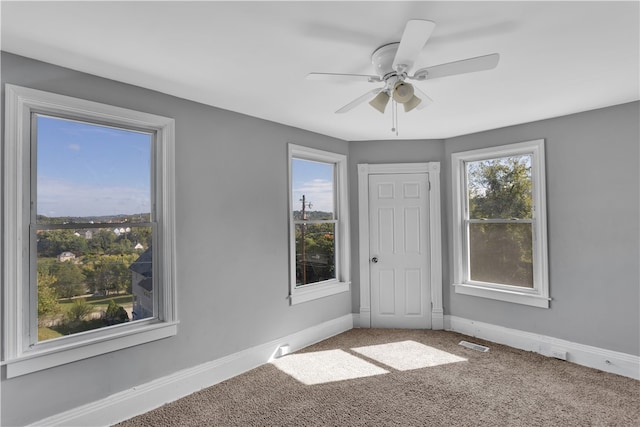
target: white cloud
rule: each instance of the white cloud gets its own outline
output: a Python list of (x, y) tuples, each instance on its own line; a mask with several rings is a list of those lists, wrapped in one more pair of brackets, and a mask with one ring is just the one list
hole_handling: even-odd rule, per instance
[(329, 212), (333, 211), (334, 200), (333, 199), (333, 185), (331, 181), (320, 179), (315, 179), (311, 181), (301, 183), (293, 189), (293, 206), (294, 210), (300, 210), (302, 195), (305, 195), (306, 201), (312, 204), (311, 211), (322, 211)]
[(38, 213), (49, 216), (89, 216), (142, 213), (150, 211), (150, 194), (149, 189), (120, 186), (95, 186), (64, 180), (41, 177), (38, 181)]

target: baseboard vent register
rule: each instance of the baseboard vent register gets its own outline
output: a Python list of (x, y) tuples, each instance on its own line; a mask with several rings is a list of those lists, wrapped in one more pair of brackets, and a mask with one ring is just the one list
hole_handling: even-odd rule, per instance
[(291, 348), (289, 344), (284, 344), (280, 346), (279, 346), (276, 352), (275, 357), (277, 358), (282, 357), (290, 353), (291, 352)]
[(458, 344), (460, 345), (477, 351), (484, 352), (488, 352), (490, 348), (478, 344), (472, 343), (466, 341), (462, 341)]

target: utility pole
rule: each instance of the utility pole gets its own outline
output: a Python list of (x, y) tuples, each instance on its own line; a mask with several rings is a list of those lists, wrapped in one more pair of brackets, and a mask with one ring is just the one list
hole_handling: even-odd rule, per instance
[[(305, 236), (306, 224), (303, 223), (301, 228), (302, 248), (302, 259), (303, 281), (303, 285), (307, 285), (306, 268), (306, 260), (305, 247), (306, 245), (305, 240)], [(308, 220), (306, 212), (307, 206), (310, 210), (312, 208), (312, 204), (306, 201), (306, 197), (307, 196), (303, 195), (301, 200), (302, 204), (302, 220), (304, 221)]]

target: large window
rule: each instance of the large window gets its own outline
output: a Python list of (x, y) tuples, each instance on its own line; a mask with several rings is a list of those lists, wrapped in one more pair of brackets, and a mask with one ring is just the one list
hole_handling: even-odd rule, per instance
[(290, 294), (292, 303), (301, 302), (349, 290), (348, 267), (348, 226), (346, 192), (346, 156), (289, 144), (290, 175), (290, 227), (291, 285)]
[(10, 377), (161, 338), (175, 334), (173, 222), (173, 120), (152, 115), (15, 86), (7, 85), (7, 131), (5, 137), (5, 303), (5, 363)]
[(549, 307), (549, 300), (547, 272), (546, 225), (544, 165), (544, 146), (542, 140), (452, 154), (452, 162), (454, 201), (454, 284), (458, 293), (496, 299), (540, 307)]

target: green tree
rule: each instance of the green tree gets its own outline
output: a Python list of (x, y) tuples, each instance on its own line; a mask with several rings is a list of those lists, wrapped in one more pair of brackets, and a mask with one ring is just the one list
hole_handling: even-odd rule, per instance
[(59, 262), (53, 265), (52, 272), (56, 277), (56, 281), (52, 284), (59, 296), (65, 298), (72, 298), (72, 297), (84, 294), (86, 290), (85, 281), (85, 277), (80, 267), (72, 262)]
[(124, 236), (117, 238), (115, 242), (109, 247), (106, 253), (111, 255), (130, 254), (135, 252), (132, 246), (134, 246), (130, 240)]
[(90, 292), (101, 292), (105, 295), (108, 295), (110, 291), (116, 288), (116, 279), (108, 261), (100, 259), (100, 261), (95, 261), (93, 264), (93, 269), (87, 276), (87, 281)]
[(116, 304), (114, 300), (110, 300), (105, 315), (104, 319), (106, 323), (110, 325), (127, 322), (129, 319), (128, 313), (126, 311), (121, 305)]
[(83, 268), (88, 288), (91, 293), (101, 292), (105, 295), (112, 293), (120, 293), (130, 290), (131, 284), (131, 273), (129, 267), (139, 255), (135, 254), (113, 255), (104, 255), (89, 257)]
[(39, 327), (45, 318), (56, 314), (61, 310), (57, 300), (58, 296), (53, 285), (57, 280), (57, 278), (50, 274), (38, 271), (37, 277), (38, 283), (37, 282), (38, 290), (38, 322)]
[(93, 307), (83, 298), (78, 298), (73, 300), (72, 306), (68, 309), (67, 316), (70, 322), (79, 322), (83, 320), (93, 311)]
[(474, 222), (469, 225), (470, 267), (471, 280), (508, 284), (529, 287), (533, 285), (532, 253), (532, 227), (530, 223), (512, 221), (532, 218), (532, 186), (530, 156), (515, 156), (469, 163), (467, 172), (469, 192), (469, 217), (473, 220), (506, 220), (502, 222)]
[(489, 160), (471, 163), (468, 170), (469, 204), (470, 218), (475, 219), (485, 218), (489, 219), (532, 218), (532, 189), (530, 156), (515, 156), (506, 158)]
[(335, 277), (335, 253), (334, 224), (330, 223), (312, 223), (296, 225), (296, 234), (297, 270), (298, 282), (301, 283), (305, 281), (309, 283), (330, 279)]
[(93, 233), (92, 237), (89, 241), (89, 248), (92, 254), (103, 254), (108, 252), (115, 241), (116, 237), (115, 233), (111, 230), (107, 229), (100, 229)]
[(72, 252), (78, 256), (83, 254), (88, 250), (87, 241), (84, 237), (75, 235), (75, 232), (71, 230), (47, 230), (38, 234), (37, 248), (39, 256), (50, 257), (54, 257), (61, 253), (61, 252), (68, 251)]
[(145, 249), (152, 245), (152, 231), (151, 227), (132, 227), (130, 234), (129, 232), (129, 237), (134, 246), (138, 243), (144, 246)]

